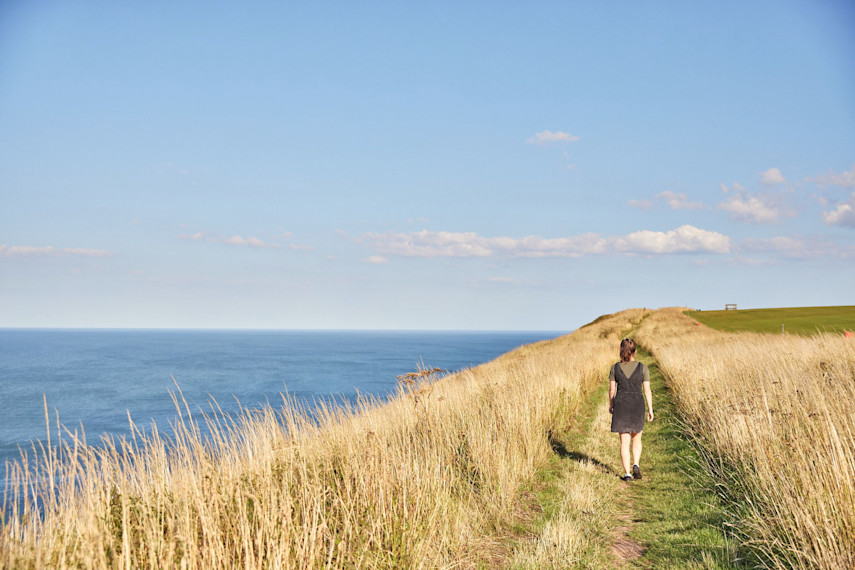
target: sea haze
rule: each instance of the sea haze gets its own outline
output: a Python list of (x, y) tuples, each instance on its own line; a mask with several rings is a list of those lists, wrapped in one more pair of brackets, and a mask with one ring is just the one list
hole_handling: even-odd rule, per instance
[(73, 431), (82, 424), (90, 443), (97, 443), (101, 434), (129, 434), (128, 415), (141, 427), (155, 420), (162, 431), (177, 414), (169, 392), (176, 390), (173, 377), (193, 410), (207, 409), (212, 396), (225, 411), (235, 411), (239, 404), (253, 408), (269, 403), (279, 408), (284, 390), (299, 398), (330, 397), (353, 399), (358, 392), (383, 397), (394, 391), (397, 375), (416, 370), (420, 364), (452, 371), (475, 366), (524, 344), (558, 336), (562, 332), (297, 331), (99, 330), (0, 329), (0, 464), (20, 456), (18, 449), (46, 436), (43, 394), (46, 398), (54, 435), (56, 419)]

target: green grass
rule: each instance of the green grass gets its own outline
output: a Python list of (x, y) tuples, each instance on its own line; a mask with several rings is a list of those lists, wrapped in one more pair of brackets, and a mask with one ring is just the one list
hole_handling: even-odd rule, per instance
[[(608, 383), (602, 383), (592, 391), (578, 413), (566, 417), (567, 423), (547, 435), (554, 453), (546, 464), (540, 467), (535, 476), (535, 484), (532, 490), (539, 508), (538, 516), (515, 529), (518, 535), (531, 537), (538, 534), (547, 523), (567, 508), (563, 482), (565, 478), (574, 476), (574, 465), (582, 457), (575, 450), (580, 448), (591, 432), (598, 405), (607, 397)], [(586, 568), (607, 568), (611, 559), (609, 553), (611, 536), (609, 532), (610, 525), (608, 521), (600, 521), (599, 524), (593, 523), (588, 525), (586, 539), (588, 543), (581, 554), (581, 558), (568, 566)], [(510, 566), (515, 569), (523, 567)]]
[(709, 475), (699, 468), (700, 462), (696, 451), (684, 436), (670, 393), (655, 362), (650, 356), (639, 351), (640, 360), (649, 366), (654, 403), (655, 420), (645, 426), (643, 440), (644, 445), (641, 462), (644, 478), (629, 484), (634, 515), (630, 536), (646, 547), (644, 553), (632, 566), (651, 568), (738, 568), (736, 546), (728, 539), (724, 530), (727, 526), (719, 498), (712, 490), (713, 484)]
[(738, 310), (724, 311), (688, 311), (687, 315), (706, 326), (723, 331), (749, 331), (771, 333), (780, 333), (783, 325), (786, 333), (813, 335), (819, 332), (839, 332), (855, 330), (855, 306), (835, 306), (831, 307), (810, 307)]
[[(568, 562), (567, 567), (592, 568), (616, 568), (622, 565), (610, 555), (610, 545), (614, 537), (610, 529), (626, 524), (630, 527), (629, 536), (644, 547), (642, 556), (627, 563), (629, 567), (658, 568), (730, 569), (740, 567), (736, 544), (727, 537), (727, 521), (711, 476), (701, 468), (697, 452), (684, 435), (672, 397), (654, 360), (639, 350), (639, 356), (650, 368), (656, 415), (655, 421), (645, 426), (643, 461), (644, 479), (627, 484), (617, 483), (615, 469), (620, 469), (618, 437), (609, 438), (607, 449), (597, 449), (591, 456), (602, 461), (604, 468), (595, 481), (604, 493), (611, 493), (607, 501), (613, 507), (596, 513), (605, 519), (589, 527), (586, 539), (589, 543), (580, 560)], [(573, 422), (551, 437), (555, 456), (538, 471), (534, 491), (540, 514), (519, 530), (519, 535), (534, 535), (564, 508), (562, 479), (580, 476), (573, 466), (584, 458), (578, 450), (586, 449), (585, 441), (591, 437), (597, 408), (607, 396), (608, 383), (604, 382), (593, 393)], [(630, 518), (624, 522), (615, 516), (621, 512)]]

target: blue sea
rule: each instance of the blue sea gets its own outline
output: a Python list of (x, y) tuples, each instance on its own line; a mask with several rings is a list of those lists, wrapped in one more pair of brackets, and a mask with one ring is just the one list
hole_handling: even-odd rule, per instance
[(225, 411), (236, 411), (239, 402), (243, 407), (280, 406), (283, 391), (304, 399), (332, 397), (353, 400), (358, 393), (383, 397), (393, 392), (400, 374), (416, 371), (420, 365), (453, 371), (478, 365), (524, 344), (558, 336), (560, 332), (295, 331), (81, 330), (26, 329), (0, 329), (0, 463), (20, 457), (19, 446), (28, 448), (33, 440), (45, 440), (46, 430), (43, 398), (47, 399), (54, 437), (56, 420), (73, 431), (82, 425), (90, 443), (98, 443), (100, 434), (129, 435), (128, 413), (138, 426), (144, 427), (155, 421), (161, 430), (168, 429), (168, 421), (175, 418), (176, 411), (169, 393), (179, 385), (192, 410), (207, 409), (212, 396)]

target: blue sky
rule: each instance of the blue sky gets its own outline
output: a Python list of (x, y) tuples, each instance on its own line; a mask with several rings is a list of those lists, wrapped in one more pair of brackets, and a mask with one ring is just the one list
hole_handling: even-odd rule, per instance
[(604, 313), (631, 307), (690, 306), (702, 309), (852, 304), (855, 276), (855, 8), (850, 1), (760, 2), (433, 2), (5, 2), (0, 5), (0, 326), (103, 327), (486, 329), (571, 330)]

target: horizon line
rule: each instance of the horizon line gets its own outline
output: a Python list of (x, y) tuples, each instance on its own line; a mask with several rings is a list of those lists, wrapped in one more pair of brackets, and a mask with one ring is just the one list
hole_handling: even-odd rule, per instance
[(405, 328), (267, 328), (245, 327), (147, 327), (77, 326), (0, 326), (0, 331), (22, 330), (87, 331), (156, 331), (239, 332), (528, 332), (569, 333), (578, 329), (500, 329), (496, 328), (484, 329), (447, 329), (433, 328), (427, 329)]

